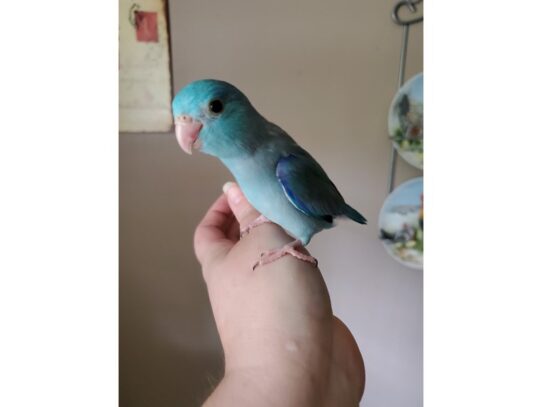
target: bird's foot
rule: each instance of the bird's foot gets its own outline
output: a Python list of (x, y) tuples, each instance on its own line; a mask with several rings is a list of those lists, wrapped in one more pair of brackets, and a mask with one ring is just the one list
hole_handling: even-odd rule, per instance
[(240, 236), (243, 237), (248, 234), (249, 234), (250, 230), (260, 225), (267, 223), (273, 223), (263, 215), (261, 215), (240, 231)]
[(288, 254), (298, 259), (312, 264), (317, 267), (318, 261), (313, 257), (309, 255), (304, 254), (296, 250), (296, 247), (302, 246), (301, 240), (296, 240), (285, 245), (281, 248), (268, 251), (261, 254), (258, 262), (253, 266), (253, 270), (260, 266), (273, 262), (279, 259)]

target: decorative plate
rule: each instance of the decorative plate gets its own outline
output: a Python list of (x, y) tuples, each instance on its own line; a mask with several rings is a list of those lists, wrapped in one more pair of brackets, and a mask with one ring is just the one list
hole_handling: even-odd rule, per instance
[(406, 82), (399, 90), (396, 94), (391, 104), (388, 116), (388, 132), (400, 156), (408, 163), (419, 169), (423, 169), (423, 73), (419, 73)]
[(402, 184), (391, 193), (385, 201), (379, 215), (379, 224), (380, 238), (389, 254), (396, 260), (405, 266), (416, 269), (423, 269), (423, 178), (419, 177), (408, 181)]

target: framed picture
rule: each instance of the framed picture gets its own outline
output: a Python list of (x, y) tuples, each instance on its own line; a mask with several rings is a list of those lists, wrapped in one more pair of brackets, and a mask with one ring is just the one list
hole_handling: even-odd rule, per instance
[(172, 89), (171, 81), (169, 39), (165, 0), (120, 0), (119, 25), (119, 132), (170, 132), (173, 122), (171, 108)]

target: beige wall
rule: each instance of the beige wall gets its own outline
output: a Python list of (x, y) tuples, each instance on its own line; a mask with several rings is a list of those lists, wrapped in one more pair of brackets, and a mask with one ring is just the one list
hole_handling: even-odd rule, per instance
[[(421, 406), (422, 400), (422, 272), (405, 268), (387, 256), (377, 237), (377, 215), (385, 197), (390, 144), (386, 137), (387, 108), (395, 92), (401, 29), (389, 21), (393, 1), (378, 0), (354, 1), (184, 1), (171, 1), (170, 8), (173, 74), (175, 91), (191, 80), (202, 78), (220, 78), (238, 85), (265, 116), (285, 129), (321, 163), (351, 205), (360, 210), (370, 221), (366, 228), (350, 222), (316, 236), (308, 248), (318, 259), (330, 292), (334, 311), (352, 330), (364, 355), (367, 372), (367, 386), (362, 405), (368, 407)], [(123, 134), (120, 138), (121, 324), (121, 406), (197, 406), (205, 397), (207, 389), (221, 376), (221, 351), (200, 272), (192, 251), (192, 233), (196, 224), (230, 175), (216, 159), (198, 154), (186, 156), (177, 145), (172, 134)], [(412, 28), (406, 79), (422, 69), (422, 26)], [(398, 182), (417, 176), (421, 173), (398, 161)]]

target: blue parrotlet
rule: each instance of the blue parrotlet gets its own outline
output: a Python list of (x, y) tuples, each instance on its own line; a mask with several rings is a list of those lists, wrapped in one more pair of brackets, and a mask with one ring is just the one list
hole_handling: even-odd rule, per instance
[(216, 80), (198, 80), (188, 84), (176, 95), (172, 103), (176, 136), (181, 148), (190, 155), (195, 147), (202, 152), (219, 158), (233, 175), (250, 204), (263, 215), (241, 232), (243, 236), (253, 227), (266, 222), (272, 222), (279, 225), (296, 240), (280, 248), (263, 253), (254, 267), (269, 263), (287, 254), (317, 265), (316, 259), (295, 249), (308, 244), (314, 234), (334, 226), (334, 218), (344, 216), (364, 225), (367, 220), (358, 212), (347, 204), (336, 187), (313, 157), (296, 143), (284, 130), (264, 118), (252, 105), (246, 96), (238, 89), (227, 82)]

